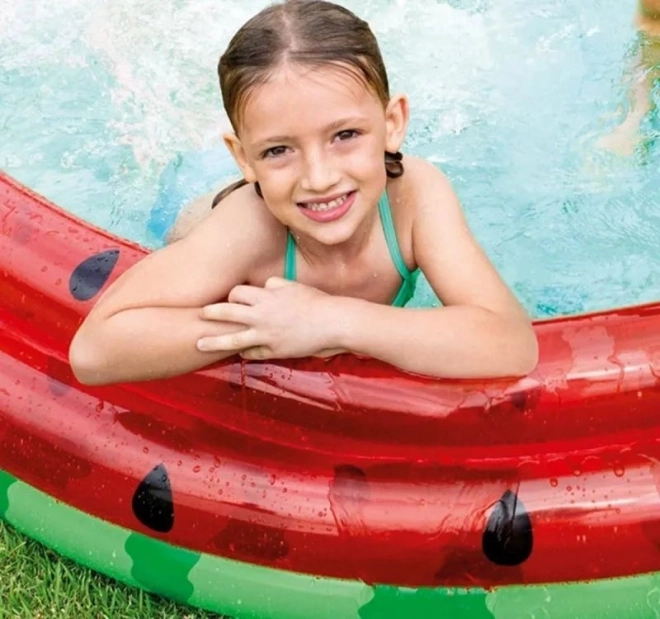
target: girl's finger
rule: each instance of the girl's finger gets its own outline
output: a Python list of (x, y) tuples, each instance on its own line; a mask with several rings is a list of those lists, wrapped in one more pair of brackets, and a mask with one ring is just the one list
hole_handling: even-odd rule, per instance
[(251, 306), (235, 303), (219, 303), (208, 305), (202, 308), (201, 315), (202, 319), (209, 320), (231, 322), (249, 325), (251, 324), (250, 320)]
[(265, 289), (272, 289), (279, 288), (290, 285), (294, 285), (297, 283), (280, 277), (272, 276), (265, 282)]
[(258, 346), (256, 331), (249, 329), (245, 330), (218, 336), (212, 336), (201, 338), (197, 341), (197, 349), (204, 352), (238, 352), (248, 348), (252, 348)]
[(228, 301), (232, 303), (247, 305), (253, 305), (259, 302), (259, 300), (263, 297), (264, 293), (263, 288), (247, 285), (238, 285), (231, 290), (228, 296)]
[(240, 356), (245, 359), (250, 360), (264, 360), (272, 357), (272, 354), (269, 348), (265, 346), (257, 346), (241, 351)]

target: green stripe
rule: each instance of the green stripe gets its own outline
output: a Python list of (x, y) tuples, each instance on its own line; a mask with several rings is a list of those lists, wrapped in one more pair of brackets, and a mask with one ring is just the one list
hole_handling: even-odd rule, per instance
[(257, 566), (179, 548), (111, 524), (70, 507), (0, 471), (0, 514), (18, 529), (80, 563), (124, 582), (169, 597), (241, 619), (475, 619), (510, 619), (527, 618), (560, 619), (657, 619), (660, 615), (660, 573), (615, 579), (564, 584), (498, 587), (488, 591), (482, 589), (426, 588), (413, 589), (379, 585), (372, 587), (361, 582), (318, 577)]
[(9, 505), (8, 493), (9, 487), (18, 481), (14, 477), (0, 470), (0, 518), (4, 517)]

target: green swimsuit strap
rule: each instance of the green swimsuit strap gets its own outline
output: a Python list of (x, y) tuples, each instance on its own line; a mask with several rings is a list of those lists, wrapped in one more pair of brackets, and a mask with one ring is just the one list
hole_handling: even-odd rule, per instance
[(393, 262), (403, 281), (401, 286), (396, 296), (391, 305), (394, 307), (403, 307), (413, 297), (418, 271), (411, 272), (407, 267), (401, 253), (396, 234), (387, 193), (384, 192), (378, 204), (381, 221), (387, 245)]
[(385, 191), (380, 199), (378, 204), (381, 221), (387, 245), (394, 264), (401, 277), (406, 281), (413, 272), (409, 271), (401, 254), (391, 213), (388, 197)]
[(285, 257), (285, 267), (284, 276), (285, 280), (296, 281), (296, 245), (295, 240), (290, 230), (287, 230), (287, 243)]

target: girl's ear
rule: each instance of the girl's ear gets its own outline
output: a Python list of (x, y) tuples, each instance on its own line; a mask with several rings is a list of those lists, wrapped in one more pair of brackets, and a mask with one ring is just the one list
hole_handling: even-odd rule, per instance
[(400, 94), (391, 97), (385, 111), (386, 129), (386, 151), (394, 153), (398, 152), (402, 147), (405, 137), (409, 120), (409, 105), (407, 96)]
[(245, 179), (249, 183), (255, 183), (257, 179), (253, 169), (250, 165), (243, 146), (238, 136), (234, 133), (228, 133), (223, 135), (223, 139), (226, 145), (240, 169)]

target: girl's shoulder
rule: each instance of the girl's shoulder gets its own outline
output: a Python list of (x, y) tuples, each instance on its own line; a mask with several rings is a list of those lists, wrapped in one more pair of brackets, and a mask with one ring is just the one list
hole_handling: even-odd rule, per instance
[(262, 279), (261, 274), (270, 272), (276, 264), (282, 263), (287, 234), (286, 229), (269, 211), (262, 200), (256, 193), (253, 185), (246, 185), (233, 191), (219, 202), (213, 209), (207, 220), (202, 223), (206, 229), (205, 237), (210, 241), (209, 251), (223, 251), (222, 246), (229, 244), (234, 248), (236, 261), (247, 265), (248, 279), (252, 282)]
[(426, 203), (429, 197), (434, 197), (436, 201), (444, 197), (451, 198), (454, 192), (448, 180), (439, 167), (422, 158), (406, 155), (403, 160), (405, 173), (400, 177), (401, 197), (418, 207), (420, 203)]
[(429, 210), (447, 207), (455, 202), (455, 194), (448, 180), (439, 168), (427, 160), (417, 157), (407, 155), (403, 157), (404, 173), (399, 178), (389, 180), (387, 190), (394, 218), (400, 222), (402, 228), (412, 227), (419, 214)]

